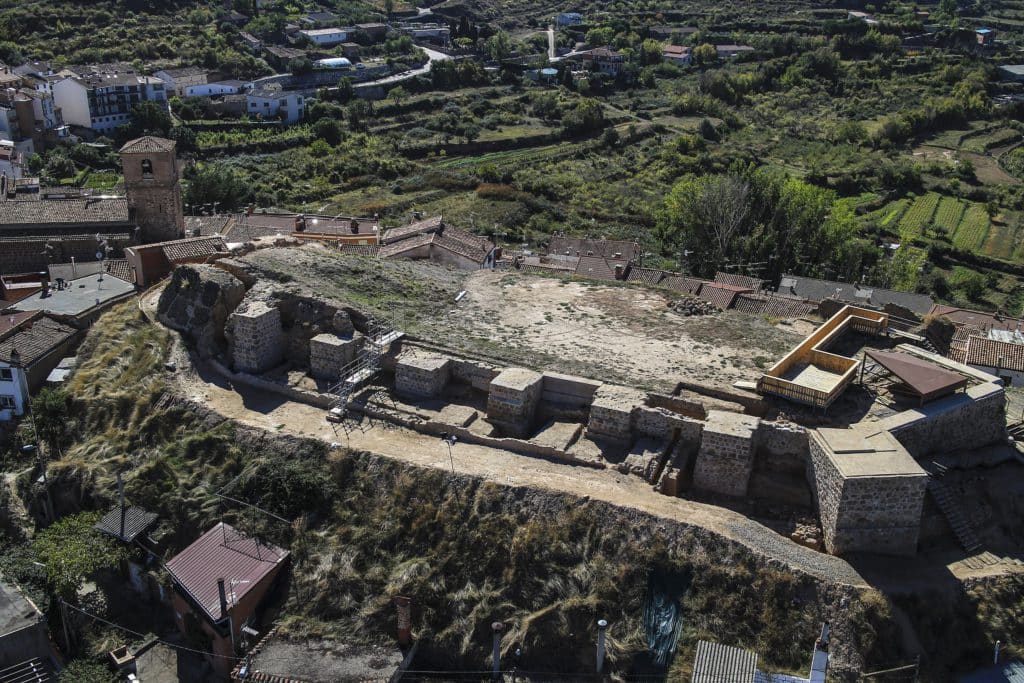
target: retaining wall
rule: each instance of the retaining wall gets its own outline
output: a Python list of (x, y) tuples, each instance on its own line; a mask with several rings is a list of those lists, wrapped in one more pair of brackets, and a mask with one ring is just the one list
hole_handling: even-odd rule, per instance
[(1005, 439), (1005, 392), (1000, 385), (990, 383), (969, 387), (966, 391), (933, 402), (916, 409), (907, 410), (880, 421), (879, 427), (888, 431), (917, 459), (934, 453), (961, 450), (975, 450), (983, 446)]

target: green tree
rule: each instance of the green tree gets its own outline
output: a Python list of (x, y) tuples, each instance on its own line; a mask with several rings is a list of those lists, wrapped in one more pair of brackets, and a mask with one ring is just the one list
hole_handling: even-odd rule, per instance
[(562, 123), (565, 130), (571, 134), (577, 134), (596, 131), (604, 127), (606, 123), (603, 107), (596, 99), (584, 98), (574, 108), (563, 114)]
[(615, 33), (613, 29), (609, 27), (596, 27), (589, 30), (586, 34), (585, 39), (586, 43), (593, 47), (608, 45), (612, 43)]
[(487, 40), (486, 47), (487, 54), (493, 59), (499, 61), (508, 57), (511, 53), (511, 40), (509, 36), (506, 32), (500, 30)]
[(389, 91), (388, 96), (395, 104), (396, 106), (400, 106), (402, 102), (408, 99), (409, 93), (403, 86), (399, 85), (393, 88)]
[(168, 108), (161, 103), (149, 100), (138, 104), (132, 109), (128, 124), (122, 127), (123, 137), (133, 138), (145, 135), (152, 135), (167, 137), (172, 126), (172, 121)]
[(33, 398), (31, 407), (35, 426), (40, 433), (36, 437), (46, 444), (51, 454), (61, 456), (63, 443), (72, 427), (70, 411), (70, 397), (64, 389), (44, 388)]
[(341, 78), (338, 84), (337, 97), (338, 101), (345, 103), (349, 102), (355, 95), (352, 79), (348, 76)]
[(115, 568), (126, 555), (125, 549), (111, 538), (92, 528), (101, 516), (98, 512), (85, 512), (65, 517), (36, 534), (32, 542), (33, 549), (44, 565), (47, 577), (57, 596), (71, 603), (77, 602), (77, 592), (87, 578), (99, 570)]
[(692, 60), (695, 64), (702, 65), (708, 65), (717, 62), (717, 51), (714, 45), (705, 43), (694, 48), (692, 52)]
[(251, 195), (251, 188), (242, 181), (231, 167), (221, 163), (208, 163), (194, 167), (186, 176), (186, 187), (184, 195), (184, 203), (194, 206), (211, 205), (216, 202), (220, 209), (235, 209), (245, 204)]

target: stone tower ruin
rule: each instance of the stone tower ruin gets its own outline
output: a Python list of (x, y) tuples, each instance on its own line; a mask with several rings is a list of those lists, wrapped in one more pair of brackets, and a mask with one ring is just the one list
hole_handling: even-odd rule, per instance
[(143, 244), (178, 239), (184, 236), (184, 222), (182, 198), (176, 154), (176, 143), (171, 140), (150, 136), (145, 136), (128, 142), (120, 149), (127, 197), (132, 219), (139, 229), (139, 239)]

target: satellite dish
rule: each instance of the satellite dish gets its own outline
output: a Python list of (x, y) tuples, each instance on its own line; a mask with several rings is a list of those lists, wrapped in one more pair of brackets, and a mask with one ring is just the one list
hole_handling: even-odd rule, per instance
[(104, 252), (102, 251), (98, 251), (97, 250), (96, 255), (97, 260), (102, 260), (104, 256)]

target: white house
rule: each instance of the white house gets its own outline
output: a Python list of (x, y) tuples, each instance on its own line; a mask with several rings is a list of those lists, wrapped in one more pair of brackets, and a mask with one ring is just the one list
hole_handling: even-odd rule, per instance
[(239, 80), (230, 80), (191, 86), (185, 89), (185, 95), (188, 97), (209, 97), (240, 93), (245, 89), (246, 83)]
[(248, 115), (253, 117), (258, 115), (264, 118), (272, 118), (279, 117), (286, 123), (296, 123), (304, 117), (304, 97), (299, 93), (268, 90), (258, 90), (247, 94), (246, 99), (246, 111)]
[(134, 106), (144, 101), (154, 101), (166, 106), (167, 98), (164, 82), (160, 78), (143, 76), (134, 73), (100, 72), (79, 76), (66, 77), (52, 86), (55, 105), (62, 111), (64, 123), (88, 128), (107, 135), (128, 122)]
[(691, 50), (689, 46), (669, 45), (665, 45), (662, 55), (663, 61), (682, 66), (691, 64), (692, 59)]
[(968, 339), (964, 355), (965, 364), (1001, 378), (1006, 386), (1020, 386), (1024, 381), (1024, 339), (1019, 332), (1003, 330), (991, 330), (985, 335), (972, 335)]
[(37, 388), (41, 387), (50, 371), (71, 351), (80, 334), (77, 330), (46, 315), (33, 312), (7, 313), (0, 321), (0, 421), (7, 421), (24, 414), (30, 399), (30, 387)]
[(347, 41), (350, 33), (352, 30), (348, 28), (323, 28), (321, 29), (308, 29), (298, 31), (298, 34), (318, 46), (332, 46), (340, 44)]
[(161, 79), (165, 84), (167, 92), (171, 95), (179, 95), (187, 93), (189, 87), (200, 85), (208, 83), (209, 73), (207, 69), (195, 66), (189, 66), (178, 68), (168, 69), (155, 72), (154, 76)]

